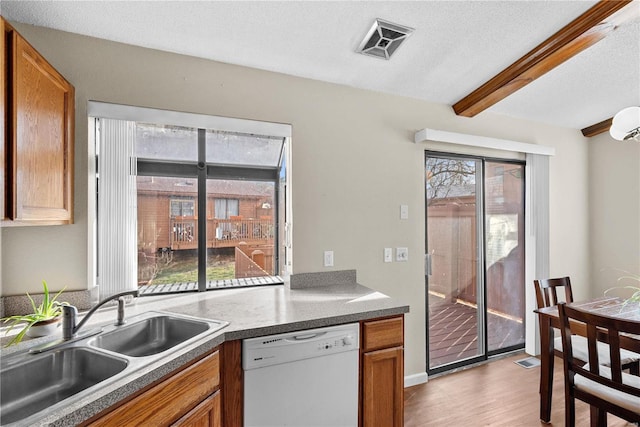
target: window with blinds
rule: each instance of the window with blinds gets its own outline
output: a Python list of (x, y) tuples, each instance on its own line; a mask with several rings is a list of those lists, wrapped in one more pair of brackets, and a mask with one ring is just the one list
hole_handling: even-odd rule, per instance
[[(104, 118), (95, 113), (96, 144), (97, 218), (97, 282), (101, 298), (126, 290), (139, 288), (141, 295), (172, 292), (199, 291), (231, 287), (282, 283), (281, 275), (291, 269), (291, 263), (287, 261), (291, 240), (286, 233), (287, 209), (286, 184), (288, 178), (286, 156), (289, 137), (258, 135), (220, 129), (184, 126), (179, 114), (173, 124), (155, 123), (149, 119), (154, 110), (123, 107), (127, 117), (139, 115), (143, 120), (124, 120), (111, 110), (105, 115), (119, 118)], [(238, 127), (238, 120), (218, 118), (214, 123)]]

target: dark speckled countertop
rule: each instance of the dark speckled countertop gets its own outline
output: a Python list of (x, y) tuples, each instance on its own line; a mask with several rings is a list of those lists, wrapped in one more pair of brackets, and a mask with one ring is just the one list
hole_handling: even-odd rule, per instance
[[(241, 339), (354, 322), (369, 319), (406, 313), (410, 310), (408, 305), (356, 283), (343, 283), (338, 285), (329, 285), (295, 289), (282, 285), (146, 297), (137, 298), (134, 303), (126, 307), (127, 318), (150, 311), (162, 311), (208, 319), (228, 321), (229, 325), (215, 334), (205, 337), (180, 350), (171, 352), (160, 360), (122, 378), (104, 385), (97, 384), (91, 394), (78, 402), (70, 404), (61, 402), (49, 408), (36, 425), (70, 426), (78, 424), (168, 374), (226, 341)], [(97, 312), (89, 322), (89, 326), (112, 323), (116, 316), (114, 308), (108, 308)], [(24, 342), (16, 346), (1, 349), (0, 355), (4, 356), (27, 349), (36, 344), (52, 340), (52, 336)]]

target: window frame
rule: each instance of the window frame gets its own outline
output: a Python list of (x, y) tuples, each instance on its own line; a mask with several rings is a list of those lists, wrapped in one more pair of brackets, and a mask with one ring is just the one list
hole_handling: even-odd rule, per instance
[[(229, 201), (235, 201), (237, 205), (237, 210), (238, 212), (234, 215), (239, 215), (240, 209), (240, 199), (236, 198), (222, 197), (215, 197), (211, 199), (213, 199), (214, 207), (213, 217), (216, 219), (229, 219), (231, 215), (229, 211)], [(225, 201), (225, 209), (224, 216), (218, 216), (218, 213), (216, 209), (216, 201), (223, 200)]]
[[(283, 138), (283, 145), (278, 169), (272, 171), (261, 168), (246, 168), (239, 166), (204, 165), (197, 162), (185, 162), (178, 167), (170, 162), (159, 161), (149, 162), (142, 159), (131, 164), (132, 169), (138, 168), (136, 175), (151, 175), (156, 173), (160, 176), (195, 177), (203, 169), (206, 177), (225, 179), (242, 176), (248, 179), (274, 181), (276, 194), (280, 189), (278, 202), (274, 199), (274, 223), (280, 229), (274, 242), (274, 255), (278, 260), (276, 275), (287, 276), (292, 272), (292, 233), (293, 227), (291, 181), (291, 146), (292, 126), (288, 124), (201, 114), (109, 103), (90, 100), (87, 104), (88, 128), (89, 138), (88, 157), (96, 160), (88, 163), (88, 215), (87, 222), (89, 267), (87, 271), (87, 280), (90, 288), (97, 288), (101, 280), (98, 276), (98, 222), (99, 218), (97, 194), (98, 174), (97, 167), (99, 127), (97, 123), (99, 119), (111, 119), (136, 122), (153, 123), (223, 131)], [(203, 214), (206, 218), (206, 203), (202, 203)]]
[[(280, 221), (279, 202), (279, 178), (282, 168), (286, 167), (281, 160), (279, 166), (272, 168), (231, 165), (211, 164), (206, 163), (206, 129), (197, 127), (198, 139), (198, 162), (164, 160), (136, 158), (136, 176), (154, 176), (188, 178), (197, 179), (197, 195), (195, 199), (198, 220), (197, 224), (198, 234), (198, 291), (203, 292), (207, 290), (206, 269), (207, 258), (206, 225), (207, 221), (202, 219), (206, 218), (207, 195), (206, 186), (208, 179), (265, 181), (274, 183), (274, 228), (274, 249), (279, 248), (281, 244), (279, 228), (284, 221)], [(284, 271), (281, 263), (279, 250), (274, 250), (274, 271), (279, 272)], [(283, 140), (281, 159), (286, 149), (287, 141)]]
[[(188, 196), (181, 197), (179, 196), (171, 196), (170, 199), (169, 210), (169, 214), (170, 218), (183, 217), (194, 217), (196, 211), (195, 198)], [(184, 215), (184, 204), (189, 203), (191, 204), (190, 212), (193, 214), (189, 215)], [(175, 215), (173, 207), (175, 202), (180, 204), (180, 211), (181, 215)]]

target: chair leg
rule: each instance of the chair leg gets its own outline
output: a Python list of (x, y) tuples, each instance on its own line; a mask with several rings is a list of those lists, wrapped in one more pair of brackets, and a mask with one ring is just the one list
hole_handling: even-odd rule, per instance
[(540, 420), (545, 423), (549, 423), (550, 421), (552, 399), (553, 383), (554, 363), (555, 359), (553, 350), (552, 348), (548, 350), (549, 357), (541, 357), (541, 367), (540, 374), (541, 372), (540, 385), (540, 397), (541, 403)]
[(636, 361), (636, 362), (630, 365), (629, 367), (629, 371), (631, 375), (640, 376), (640, 361)]
[(594, 405), (590, 405), (590, 423), (591, 427), (607, 427), (607, 412), (600, 408)]
[(598, 408), (592, 405), (590, 407), (590, 427), (599, 427), (598, 420)]
[(601, 409), (597, 412), (599, 412), (598, 421), (599, 427), (607, 427), (607, 412)]
[(565, 427), (575, 427), (575, 402), (573, 394), (567, 389), (565, 389)]

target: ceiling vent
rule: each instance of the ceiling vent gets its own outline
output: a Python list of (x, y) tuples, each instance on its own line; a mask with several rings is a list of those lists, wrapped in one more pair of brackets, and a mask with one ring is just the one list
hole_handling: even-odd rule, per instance
[(379, 19), (376, 20), (357, 50), (357, 52), (367, 55), (388, 60), (405, 40), (415, 29), (406, 27)]

